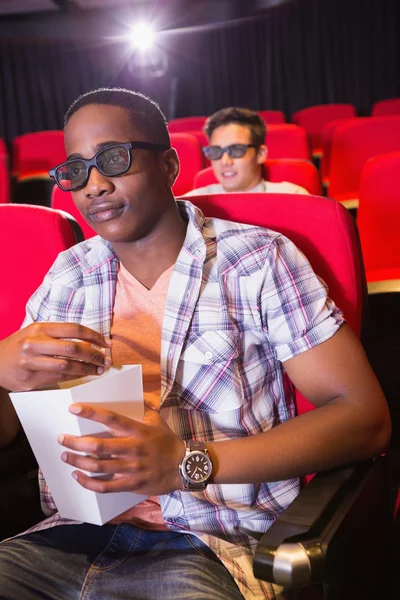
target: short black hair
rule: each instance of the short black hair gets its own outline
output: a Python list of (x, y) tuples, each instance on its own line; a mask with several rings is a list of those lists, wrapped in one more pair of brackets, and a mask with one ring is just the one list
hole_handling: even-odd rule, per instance
[(135, 91), (122, 88), (98, 88), (84, 94), (77, 98), (69, 108), (64, 119), (64, 128), (65, 128), (71, 116), (84, 106), (95, 104), (109, 105), (127, 109), (130, 113), (133, 124), (146, 136), (146, 140), (151, 142), (165, 145), (170, 147), (170, 140), (168, 131), (166, 118), (157, 103), (145, 95)]
[(236, 124), (244, 126), (248, 128), (251, 134), (251, 143), (260, 146), (265, 144), (266, 133), (267, 133), (266, 123), (258, 113), (250, 109), (237, 107), (227, 107), (216, 112), (207, 119), (203, 130), (209, 140), (213, 133), (217, 128), (231, 124)]

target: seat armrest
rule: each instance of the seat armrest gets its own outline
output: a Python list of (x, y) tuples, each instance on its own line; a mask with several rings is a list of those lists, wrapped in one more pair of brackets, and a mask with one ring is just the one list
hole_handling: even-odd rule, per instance
[[(297, 498), (262, 537), (255, 552), (253, 567), (256, 578), (293, 588), (325, 581), (329, 570), (327, 559), (329, 552), (329, 544), (339, 529), (341, 537), (345, 537), (341, 528), (364, 491), (368, 498), (373, 496), (372, 490), (378, 490), (376, 495), (379, 499), (387, 477), (385, 458), (380, 458), (376, 461), (368, 461), (317, 474), (310, 483), (305, 486)], [(370, 510), (376, 510), (372, 501)], [(386, 515), (390, 511), (388, 502), (387, 511)]]

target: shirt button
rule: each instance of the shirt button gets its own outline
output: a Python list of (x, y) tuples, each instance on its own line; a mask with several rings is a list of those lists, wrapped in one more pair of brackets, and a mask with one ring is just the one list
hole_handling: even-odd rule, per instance
[(206, 359), (211, 359), (213, 357), (213, 353), (211, 351), (207, 351), (205, 354)]

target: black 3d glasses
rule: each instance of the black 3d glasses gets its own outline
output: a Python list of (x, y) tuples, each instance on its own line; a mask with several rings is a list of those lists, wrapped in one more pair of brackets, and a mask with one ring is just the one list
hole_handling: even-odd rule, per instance
[(96, 153), (91, 159), (78, 158), (69, 160), (49, 171), (50, 177), (54, 178), (60, 189), (64, 191), (74, 191), (84, 187), (87, 183), (92, 168), (96, 167), (101, 174), (105, 176), (112, 177), (121, 175), (125, 173), (130, 169), (132, 162), (132, 150), (148, 150), (161, 152), (169, 149), (169, 147), (164, 145), (147, 142), (137, 141), (116, 144), (105, 148)]
[(203, 152), (207, 159), (212, 160), (220, 160), (225, 152), (232, 158), (242, 158), (247, 152), (248, 148), (252, 147), (257, 148), (258, 146), (254, 144), (231, 144), (231, 145), (224, 147), (214, 145), (203, 147)]

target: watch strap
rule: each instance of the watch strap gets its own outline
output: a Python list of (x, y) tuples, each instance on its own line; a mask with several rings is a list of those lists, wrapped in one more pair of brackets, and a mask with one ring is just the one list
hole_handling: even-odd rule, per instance
[(190, 440), (185, 443), (186, 445), (186, 454), (193, 451), (200, 451), (204, 452), (208, 455), (208, 451), (205, 443), (198, 441)]

